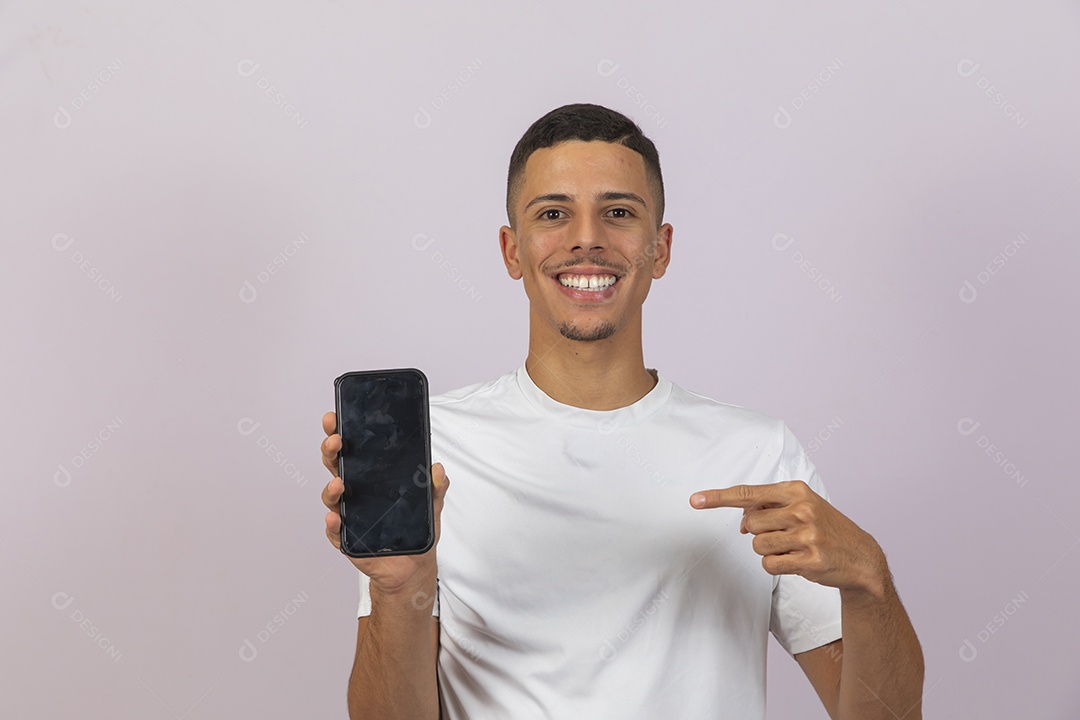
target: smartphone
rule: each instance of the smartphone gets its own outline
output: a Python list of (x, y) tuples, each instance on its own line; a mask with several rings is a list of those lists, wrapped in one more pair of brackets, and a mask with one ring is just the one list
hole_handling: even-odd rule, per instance
[(338, 470), (345, 486), (340, 502), (342, 552), (352, 557), (369, 557), (425, 553), (435, 542), (427, 379), (420, 370), (410, 368), (346, 373), (335, 380), (337, 429), (342, 441)]

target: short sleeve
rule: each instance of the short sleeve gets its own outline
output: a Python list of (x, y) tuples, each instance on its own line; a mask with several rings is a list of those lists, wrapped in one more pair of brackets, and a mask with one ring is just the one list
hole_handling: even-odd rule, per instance
[[(365, 617), (370, 616), (372, 609), (370, 593), (370, 578), (362, 572), (358, 572), (359, 580), (359, 594), (358, 617)], [(439, 614), (439, 606), (438, 591), (432, 604), (433, 608), (432, 615), (437, 618)]]
[[(838, 589), (817, 584), (797, 575), (779, 575), (773, 585), (770, 630), (784, 649), (793, 655), (819, 647), (841, 638), (840, 593)], [(802, 480), (828, 501), (829, 497), (823, 483), (801, 444), (785, 423), (783, 429), (783, 442), (776, 481)]]

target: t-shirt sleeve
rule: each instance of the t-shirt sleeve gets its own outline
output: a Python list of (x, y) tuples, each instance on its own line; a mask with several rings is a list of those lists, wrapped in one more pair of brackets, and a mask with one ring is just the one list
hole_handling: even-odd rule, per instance
[[(794, 574), (777, 576), (772, 595), (770, 630), (784, 649), (793, 655), (819, 647), (841, 638), (840, 594), (838, 589), (821, 585)], [(783, 442), (776, 481), (803, 480), (816, 492), (828, 501), (828, 494), (814, 466), (800, 443), (785, 423), (783, 429)]]
[[(370, 616), (372, 608), (370, 593), (370, 578), (362, 572), (358, 572), (359, 580), (359, 594), (358, 617), (365, 617)], [(433, 617), (438, 617), (439, 613), (439, 606), (438, 591), (432, 605), (432, 613)]]

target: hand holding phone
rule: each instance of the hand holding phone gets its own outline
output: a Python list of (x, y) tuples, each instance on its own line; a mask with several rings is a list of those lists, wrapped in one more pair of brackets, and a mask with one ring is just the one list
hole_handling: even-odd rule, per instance
[[(435, 593), (434, 586), (437, 570), (436, 550), (440, 533), (440, 515), (450, 480), (446, 475), (443, 466), (436, 462), (431, 467), (435, 532), (435, 546), (423, 554), (361, 558), (348, 557), (353, 566), (370, 578), (372, 589), (378, 588), (382, 594), (400, 595), (416, 608), (418, 603), (429, 607)], [(323, 463), (333, 478), (322, 489), (321, 497), (327, 512), (324, 519), (326, 536), (332, 546), (341, 550), (341, 526), (340, 501), (345, 486), (338, 474), (341, 439), (337, 432), (337, 417), (335, 412), (326, 412), (322, 419), (322, 426), (326, 436), (321, 445)]]
[(352, 557), (378, 557), (426, 553), (435, 543), (434, 504), (431, 470), (427, 380), (421, 371), (413, 369), (345, 373), (335, 381), (337, 431), (340, 436), (338, 471), (344, 486), (339, 502), (341, 551)]

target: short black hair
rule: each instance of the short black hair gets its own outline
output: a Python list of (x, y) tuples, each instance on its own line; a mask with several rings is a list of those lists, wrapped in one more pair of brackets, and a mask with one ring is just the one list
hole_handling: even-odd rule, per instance
[(602, 141), (620, 144), (639, 153), (644, 158), (647, 182), (656, 202), (657, 226), (662, 223), (664, 208), (664, 191), (659, 156), (654, 143), (645, 136), (638, 125), (621, 113), (596, 104), (578, 103), (556, 108), (534, 122), (517, 143), (511, 156), (507, 182), (507, 214), (511, 228), (516, 226), (515, 205), (524, 183), (524, 171), (527, 160), (535, 150), (551, 147), (565, 141)]

